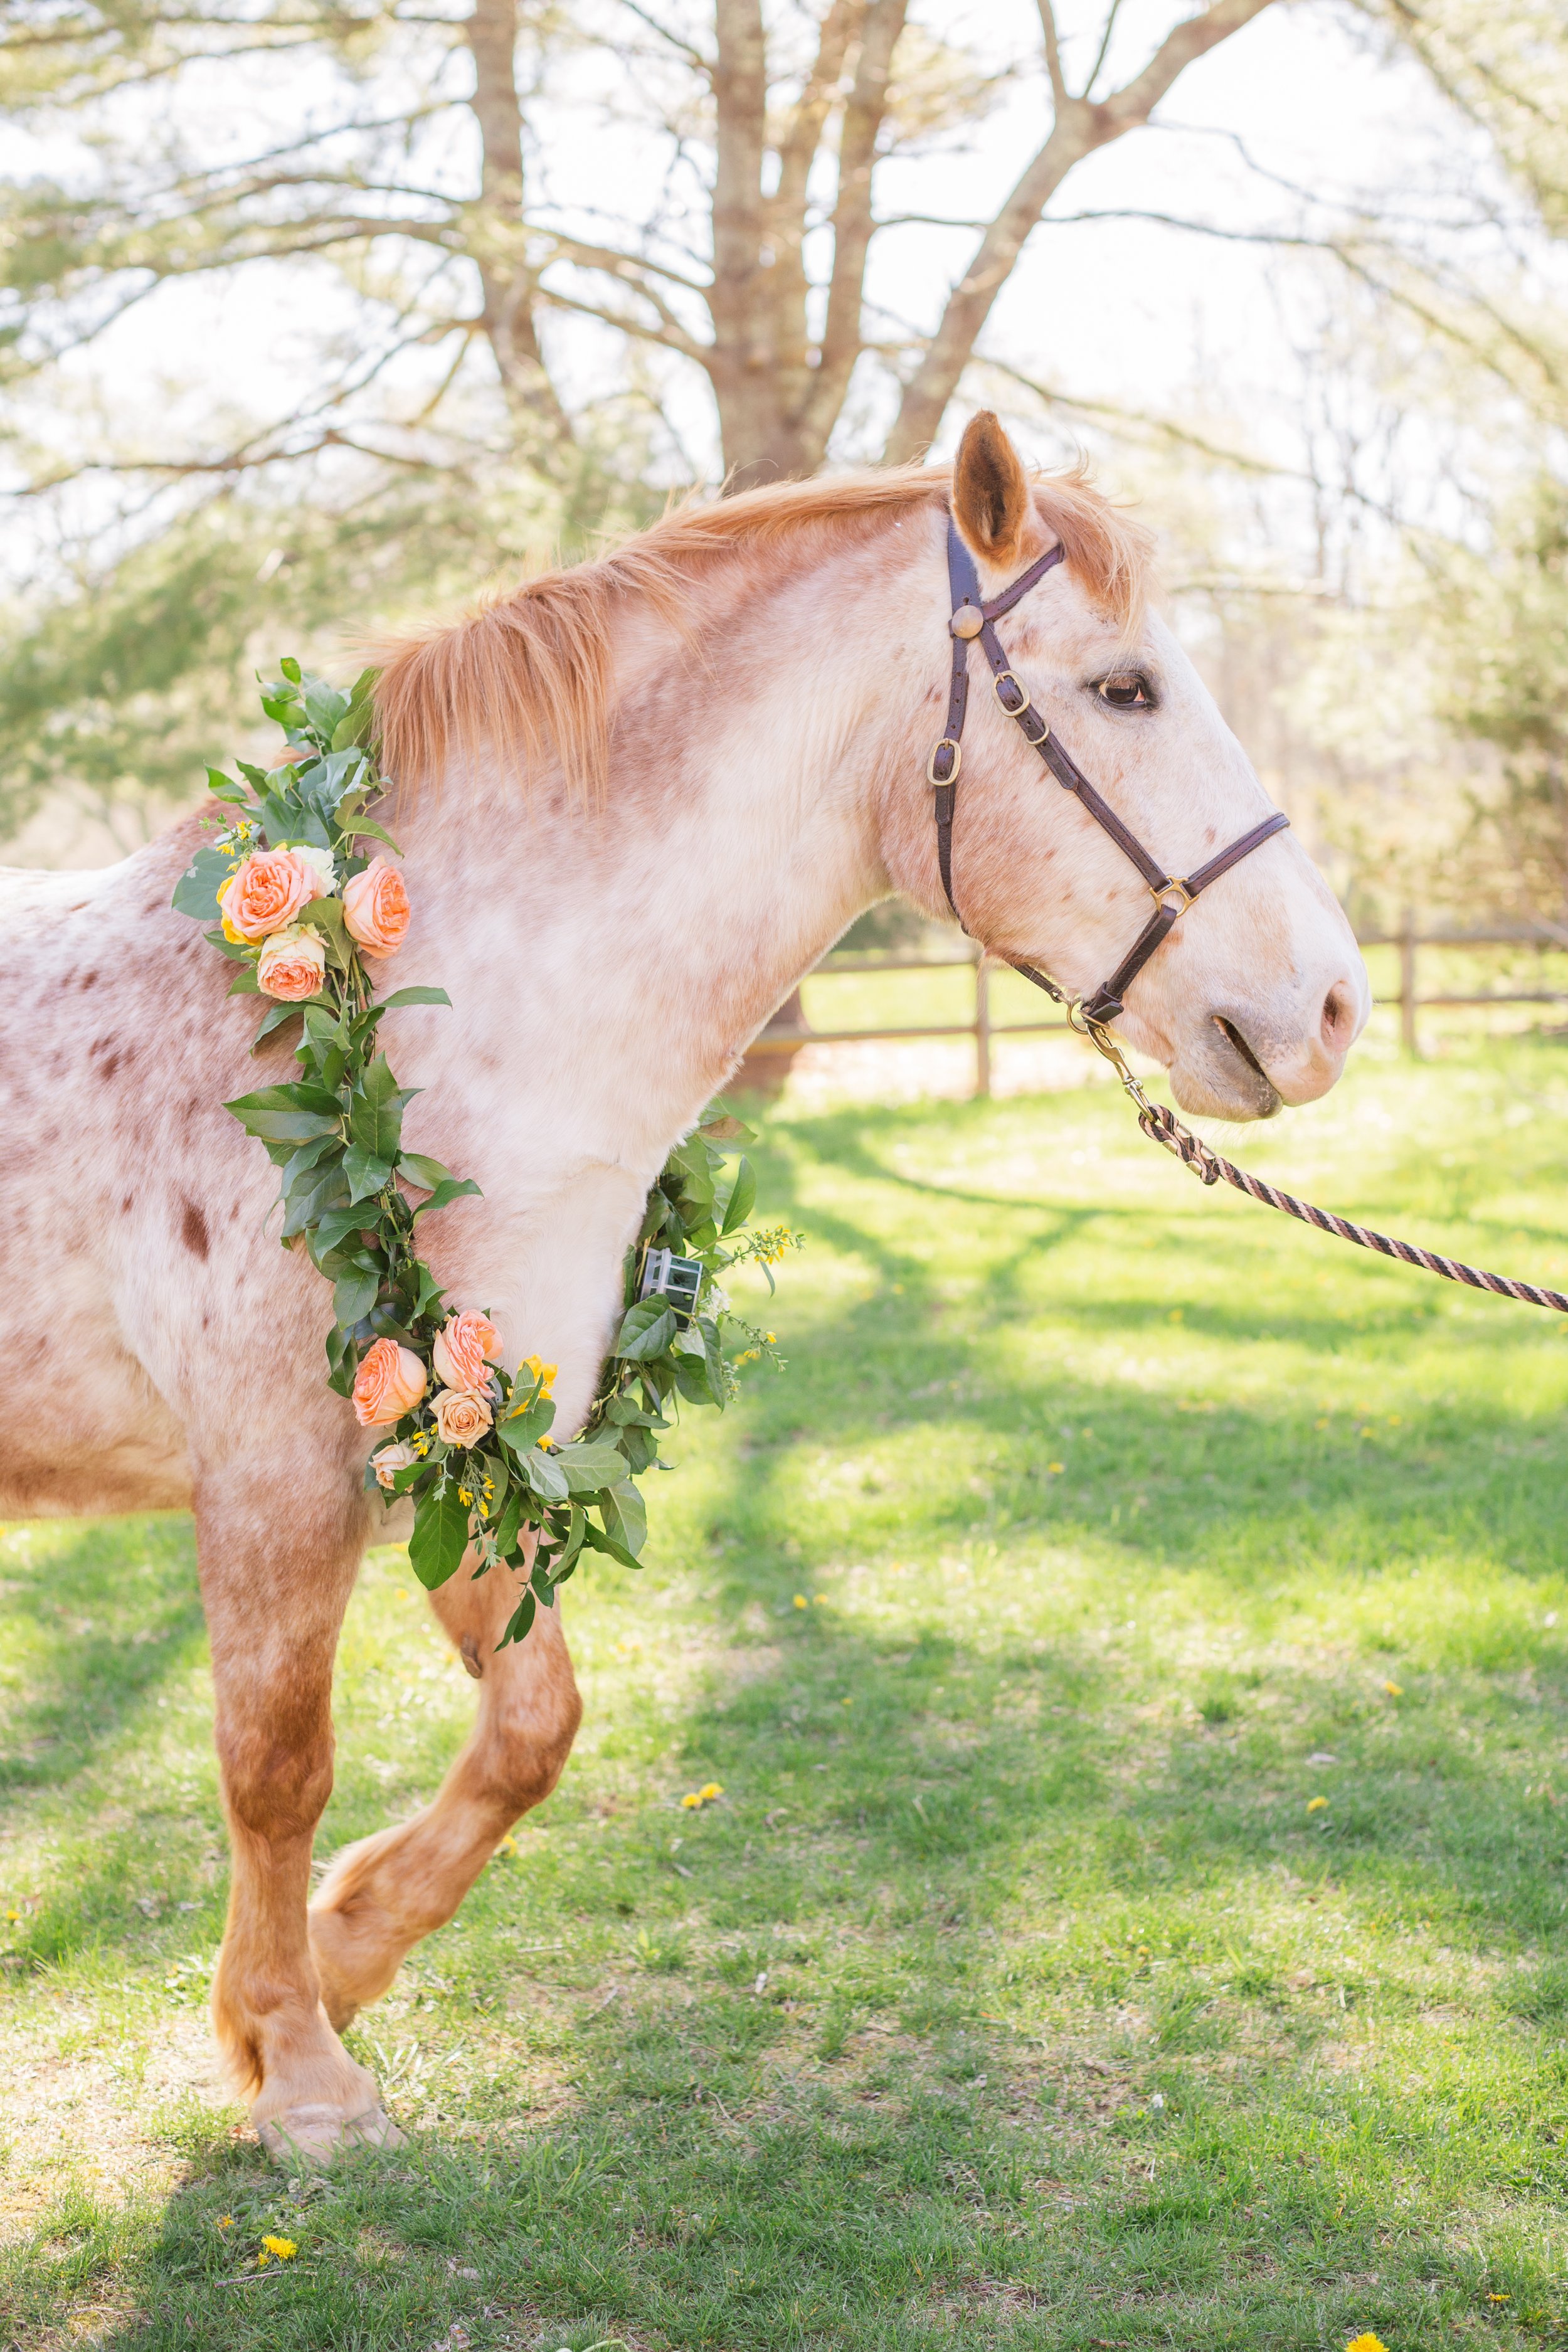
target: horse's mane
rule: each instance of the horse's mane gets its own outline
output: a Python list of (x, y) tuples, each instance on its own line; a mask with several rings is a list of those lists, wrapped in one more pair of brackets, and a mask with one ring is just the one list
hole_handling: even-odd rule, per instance
[[(689, 604), (692, 575), (721, 558), (764, 549), (786, 535), (811, 528), (862, 537), (887, 512), (946, 497), (949, 471), (912, 465), (847, 472), (752, 489), (724, 500), (683, 503), (595, 560), (542, 573), (487, 600), (458, 621), (431, 626), (383, 646), (377, 698), (383, 769), (406, 787), (437, 776), (450, 755), (497, 742), (514, 745), (524, 770), (552, 750), (573, 788), (596, 793), (605, 775), (611, 712), (613, 615), (637, 600), (679, 625)], [(1090, 596), (1131, 637), (1142, 612), (1151, 543), (1146, 531), (1092, 486), (1083, 467), (1035, 480), (1037, 509), (1064, 546), (1066, 562)]]

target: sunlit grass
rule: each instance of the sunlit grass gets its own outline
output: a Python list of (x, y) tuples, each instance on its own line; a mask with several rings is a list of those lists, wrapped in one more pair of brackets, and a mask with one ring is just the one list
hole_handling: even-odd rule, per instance
[[(763, 1202), (810, 1235), (768, 1315), (793, 1361), (719, 1426), (683, 1432), (642, 1577), (595, 1564), (568, 1597), (588, 1717), (567, 1779), (353, 2036), (413, 2137), (406, 2156), (294, 2186), (268, 2169), (213, 2079), (202, 2012), (225, 1887), (189, 1530), (179, 1522), (14, 1531), (0, 1542), (0, 1936), (8, 2237), (0, 2313), (19, 2344), (412, 2347), (497, 2345), (791, 2347), (1339, 2346), (1370, 2329), (1394, 2352), (1468, 2340), (1519, 2347), (1568, 2335), (1568, 1570), (1563, 1528), (1568, 1338), (1556, 1321), (1367, 1258), (1191, 1181), (1098, 1089), (1045, 1100), (773, 1118), (762, 1150)], [(1568, 1283), (1568, 1049), (1530, 1045), (1411, 1070), (1376, 1045), (1331, 1101), (1226, 1145), (1333, 1205), (1505, 1269)], [(322, 1851), (404, 1811), (430, 1790), (461, 1735), (469, 1699), (395, 1552), (367, 1568), (341, 1654), (339, 1775)], [(298, 2249), (256, 2266), (268, 2233)]]

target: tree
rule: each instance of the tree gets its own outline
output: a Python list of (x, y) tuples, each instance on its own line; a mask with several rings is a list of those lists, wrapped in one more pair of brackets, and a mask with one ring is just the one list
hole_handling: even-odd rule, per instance
[[(1258, 16), (1268, 0), (1213, 0), (1170, 28), (1127, 80), (1102, 86), (1119, 8), (1112, 0), (1076, 79), (1066, 66), (1049, 0), (1040, 0), (1037, 47), (987, 65), (955, 48), (901, 0), (798, 0), (770, 24), (759, 0), (715, 0), (709, 9), (619, 0), (563, 14), (544, 0), (477, 0), (467, 16), (447, 16), (417, 0), (342, 6), (330, 0), (16, 0), (1, 51), (15, 119), (89, 132), (80, 172), (24, 181), (11, 205), (8, 276), (22, 351), (40, 364), (176, 280), (289, 263), (335, 268), (380, 325), (369, 356), (342, 365), (291, 413), (197, 459), (217, 479), (320, 450), (370, 447), (381, 462), (419, 462), (483, 350), (504, 401), (510, 449), (548, 474), (569, 470), (582, 425), (562, 381), (572, 374), (571, 321), (609, 327), (621, 343), (700, 371), (710, 388), (731, 478), (814, 471), (823, 462), (863, 358), (891, 371), (896, 396), (884, 454), (907, 458), (931, 444), (1028, 236), (1074, 166), (1144, 123), (1186, 67)], [(1040, 91), (1036, 149), (925, 331), (891, 331), (868, 303), (868, 273), (876, 238), (909, 223), (878, 212), (883, 166), (952, 141), (1026, 76)], [(585, 229), (590, 207), (549, 199), (550, 110), (589, 102), (626, 124), (661, 162), (661, 194), (651, 213)], [(237, 70), (274, 113), (300, 91), (287, 131), (238, 156), (211, 135), (212, 79), (235, 92)], [(412, 352), (440, 356), (432, 373), (402, 366)], [(148, 148), (153, 94), (163, 126)]]

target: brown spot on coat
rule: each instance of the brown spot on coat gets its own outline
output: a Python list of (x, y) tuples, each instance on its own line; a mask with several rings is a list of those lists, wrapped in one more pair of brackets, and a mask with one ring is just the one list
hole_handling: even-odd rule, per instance
[(198, 1259), (205, 1260), (209, 1251), (209, 1235), (205, 1214), (198, 1204), (187, 1200), (184, 1203), (181, 1232), (184, 1244)]

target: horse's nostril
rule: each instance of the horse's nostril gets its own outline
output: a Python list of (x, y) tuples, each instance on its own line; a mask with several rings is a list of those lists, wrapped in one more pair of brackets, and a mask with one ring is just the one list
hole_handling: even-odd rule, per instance
[(1324, 1000), (1321, 1015), (1321, 1034), (1324, 1044), (1330, 1050), (1338, 1051), (1347, 1047), (1353, 1034), (1355, 1024), (1355, 1011), (1351, 991), (1343, 982), (1336, 982), (1329, 991)]

